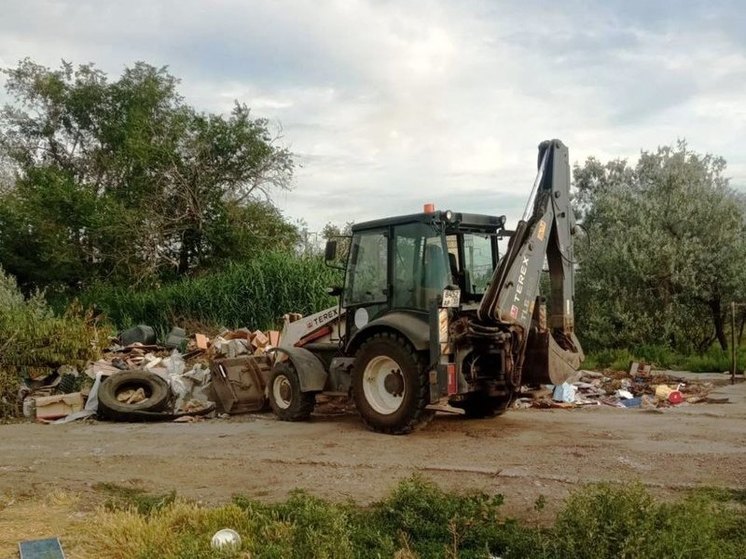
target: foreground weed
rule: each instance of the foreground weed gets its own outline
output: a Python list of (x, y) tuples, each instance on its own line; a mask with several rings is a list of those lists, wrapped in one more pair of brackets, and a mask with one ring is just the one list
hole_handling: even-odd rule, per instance
[[(707, 488), (674, 503), (657, 503), (641, 485), (589, 485), (570, 496), (551, 527), (542, 527), (530, 522), (506, 519), (499, 514), (503, 497), (476, 493), (466, 494), (445, 492), (431, 481), (418, 476), (402, 481), (389, 497), (366, 508), (349, 503), (332, 503), (298, 490), (283, 503), (265, 503), (238, 496), (232, 504), (210, 509), (178, 499), (138, 511), (137, 507), (103, 509), (91, 530), (98, 557), (117, 559), (163, 558), (168, 559), (236, 559), (249, 556), (255, 559), (325, 559), (348, 558), (371, 559), (428, 559), (432, 558), (487, 559), (495, 555), (505, 559), (532, 558), (680, 558), (741, 558), (746, 545), (738, 494)], [(212, 534), (223, 527), (237, 530), (243, 539), (240, 549), (217, 552), (209, 547)], [(537, 510), (545, 508), (545, 498), (535, 502)]]
[(104, 506), (112, 511), (119, 510), (134, 509), (139, 515), (148, 515), (173, 503), (177, 499), (175, 490), (165, 494), (150, 494), (145, 490), (140, 488), (120, 485), (111, 483), (102, 482), (95, 485), (93, 488), (110, 496)]

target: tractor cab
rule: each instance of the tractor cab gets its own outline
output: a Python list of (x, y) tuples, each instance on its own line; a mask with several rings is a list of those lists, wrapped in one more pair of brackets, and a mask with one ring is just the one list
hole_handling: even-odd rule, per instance
[(348, 344), (354, 340), (358, 332), (395, 320), (399, 329), (405, 324), (410, 324), (408, 330), (422, 330), (425, 334), (406, 332), (411, 340), (427, 336), (429, 310), (446, 289), (460, 291), (460, 303), (465, 306), (476, 305), (481, 300), (498, 261), (498, 239), (510, 233), (504, 230), (505, 217), (438, 211), (434, 211), (360, 223), (353, 226), (341, 305), (347, 310), (346, 339)]

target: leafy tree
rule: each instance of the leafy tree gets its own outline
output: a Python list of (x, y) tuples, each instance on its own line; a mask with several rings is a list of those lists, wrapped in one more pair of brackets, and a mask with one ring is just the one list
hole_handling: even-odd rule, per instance
[(298, 234), (271, 203), (271, 193), (291, 187), (294, 159), (271, 133), (266, 119), (252, 119), (247, 106), (237, 103), (229, 115), (202, 114), (186, 104), (177, 91), (178, 80), (163, 69), (138, 62), (113, 81), (91, 64), (76, 67), (66, 61), (55, 71), (25, 59), (15, 68), (3, 70), (7, 77), (6, 89), (15, 101), (0, 112), (0, 157), (6, 160), (4, 176), (15, 175), (16, 179), (0, 190), (0, 263), (25, 286), (61, 284), (73, 288), (101, 279), (127, 284), (154, 281), (210, 268), (226, 260), (245, 257), (255, 251), (292, 245)]
[(592, 157), (574, 170), (577, 193), (574, 206), (589, 234), (589, 244), (577, 246), (581, 261), (577, 289), (577, 314), (581, 333), (591, 348), (663, 343), (684, 351), (707, 348), (716, 339), (724, 350), (727, 346), (725, 327), (728, 302), (746, 297), (746, 205), (743, 197), (730, 188), (725, 174), (726, 164), (722, 158), (694, 153), (683, 140), (673, 146), (660, 148), (654, 152), (643, 152), (635, 166), (620, 160), (602, 163)]

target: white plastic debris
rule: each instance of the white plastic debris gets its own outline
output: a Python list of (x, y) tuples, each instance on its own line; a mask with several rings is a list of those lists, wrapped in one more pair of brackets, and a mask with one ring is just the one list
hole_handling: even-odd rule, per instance
[(562, 383), (564, 384), (554, 386), (553, 400), (558, 402), (573, 403), (576, 397), (577, 389), (574, 385), (567, 383)]
[(184, 373), (186, 367), (185, 362), (182, 356), (178, 350), (174, 349), (171, 354), (167, 361), (166, 365), (169, 376), (176, 375), (180, 375)]
[(615, 393), (616, 396), (623, 399), (633, 399), (634, 395), (630, 392), (628, 390), (622, 389), (618, 389)]

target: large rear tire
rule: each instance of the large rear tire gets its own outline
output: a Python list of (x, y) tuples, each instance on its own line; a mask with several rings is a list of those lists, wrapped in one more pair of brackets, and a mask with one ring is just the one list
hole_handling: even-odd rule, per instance
[(356, 354), (352, 372), (352, 396), (359, 413), (366, 425), (371, 429), (378, 432), (398, 435), (407, 433), (427, 423), (433, 416), (435, 412), (425, 409), (429, 402), (429, 386), (425, 359), (413, 349), (407, 341), (394, 333), (379, 333), (366, 340)]
[(303, 421), (309, 418), (315, 406), (315, 392), (302, 392), (297, 372), (289, 362), (283, 362), (275, 365), (270, 377), (268, 394), (270, 405), (275, 415), (282, 421)]

